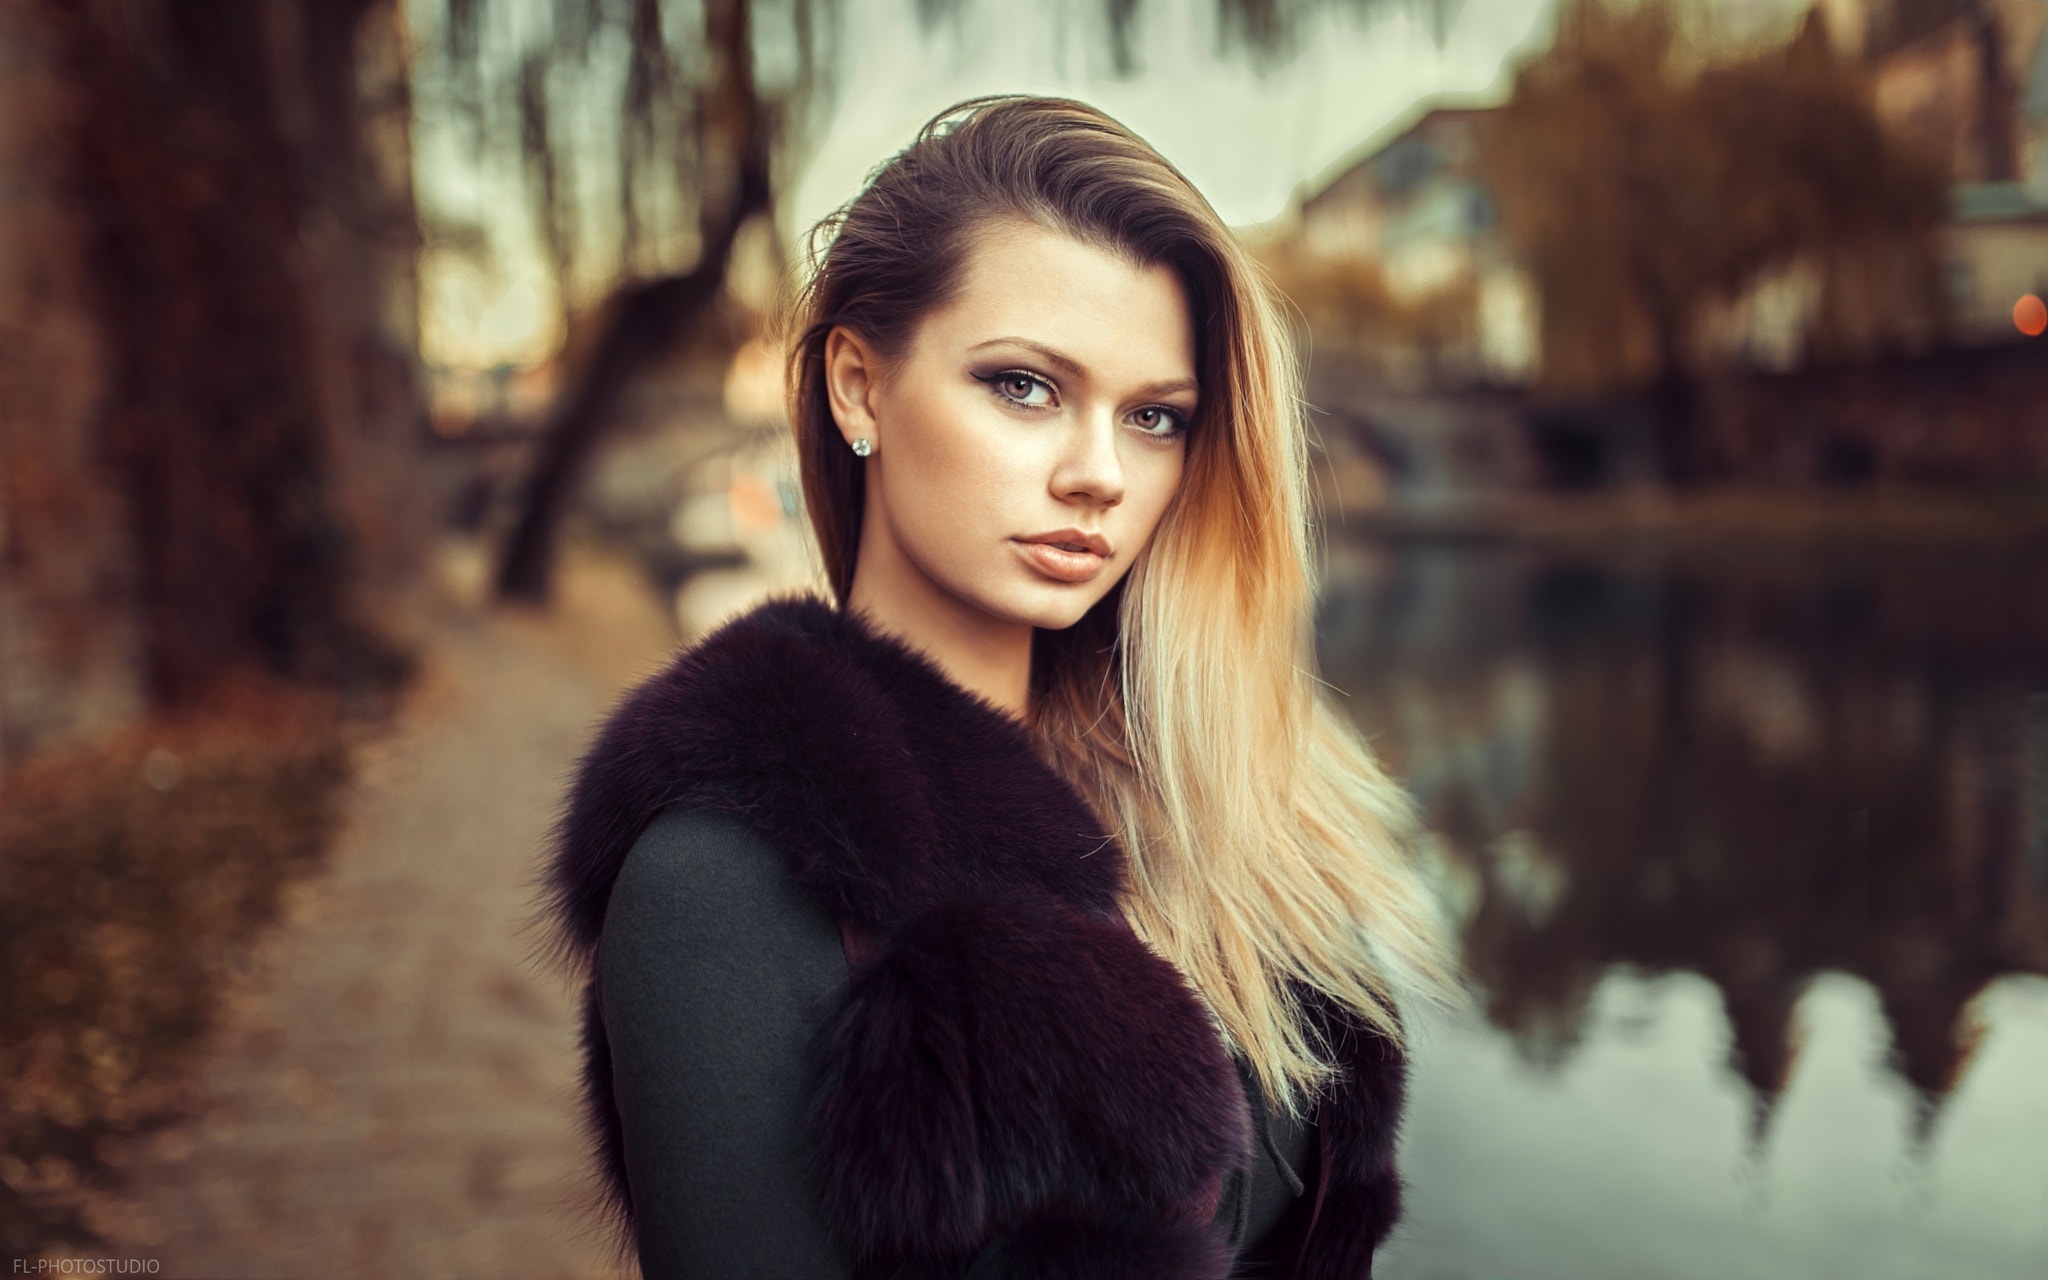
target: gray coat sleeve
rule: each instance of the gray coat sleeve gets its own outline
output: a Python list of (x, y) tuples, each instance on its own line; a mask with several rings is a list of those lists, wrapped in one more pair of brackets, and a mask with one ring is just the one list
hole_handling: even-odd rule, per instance
[(801, 896), (777, 851), (734, 819), (715, 814), (670, 811), (652, 824), (630, 851), (613, 889), (599, 946), (598, 974), (628, 1172), (638, 1219), (640, 1264), (648, 1280), (767, 1277), (795, 1280), (848, 1280), (852, 1270), (827, 1238), (804, 1170), (801, 1136), (810, 1041), (847, 969), (837, 929), (826, 914)]

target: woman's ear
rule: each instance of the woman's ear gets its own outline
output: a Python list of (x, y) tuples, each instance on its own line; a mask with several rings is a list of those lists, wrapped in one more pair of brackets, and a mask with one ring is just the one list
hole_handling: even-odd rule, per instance
[(823, 353), (825, 387), (833, 419), (850, 447), (854, 439), (865, 437), (874, 447), (879, 445), (878, 421), (874, 401), (879, 380), (879, 364), (872, 349), (846, 326), (835, 326), (826, 337)]

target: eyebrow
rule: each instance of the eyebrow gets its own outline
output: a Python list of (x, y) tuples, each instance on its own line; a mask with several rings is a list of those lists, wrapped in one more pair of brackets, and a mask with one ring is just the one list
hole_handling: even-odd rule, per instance
[[(1009, 336), (987, 340), (968, 348), (972, 352), (999, 345), (1012, 345), (1022, 347), (1033, 352), (1049, 363), (1078, 378), (1085, 377), (1085, 368), (1071, 357), (1055, 349), (1025, 338)], [(1198, 393), (1199, 385), (1193, 378), (1178, 378), (1151, 383), (1137, 389), (1136, 395), (1143, 397), (1164, 396), (1183, 392)]]

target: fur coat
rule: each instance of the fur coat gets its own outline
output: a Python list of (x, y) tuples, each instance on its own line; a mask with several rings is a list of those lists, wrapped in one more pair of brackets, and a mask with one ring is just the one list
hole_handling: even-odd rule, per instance
[[(545, 873), (551, 919), (568, 954), (589, 972), (613, 882), (635, 839), (665, 806), (703, 807), (737, 816), (787, 856), (794, 879), (840, 923), (857, 966), (818, 1041), (807, 1146), (823, 1221), (865, 1276), (988, 1276), (1208, 1280), (1229, 1274), (1232, 1252), (1215, 1217), (1223, 1175), (1256, 1150), (1244, 1087), (1211, 1017), (1176, 969), (1136, 939), (1116, 905), (1127, 875), (1124, 853), (1076, 792), (1037, 756), (1019, 722), (948, 680), (930, 660), (812, 595), (774, 599), (716, 630), (619, 703), (580, 765)], [(1317, 1103), (1315, 1172), (1285, 1227), (1296, 1239), (1280, 1273), (1315, 1280), (1364, 1278), (1400, 1207), (1394, 1145), (1406, 1067), (1394, 1044), (1309, 992), (1309, 1007), (1345, 1072)], [(633, 1222), (607, 1043), (592, 984), (585, 992), (583, 1099), (609, 1206), (628, 1232)]]

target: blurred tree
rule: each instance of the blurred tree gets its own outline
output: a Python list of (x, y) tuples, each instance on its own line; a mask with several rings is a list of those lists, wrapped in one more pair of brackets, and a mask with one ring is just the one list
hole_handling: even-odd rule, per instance
[[(795, 0), (793, 15), (799, 66), (788, 96), (779, 99), (764, 95), (755, 78), (753, 8), (748, 0), (703, 0), (700, 45), (694, 50), (675, 48), (659, 0), (633, 0), (624, 19), (629, 40), (623, 128), (619, 135), (621, 265), (628, 277), (603, 312), (602, 327), (553, 408), (498, 567), (498, 591), (508, 597), (540, 601), (547, 593), (555, 529), (576, 482), (633, 380), (701, 326), (720, 297), (743, 225), (772, 214), (774, 152), (785, 113), (816, 84), (810, 0)], [(564, 200), (544, 87), (552, 59), (583, 59), (596, 29), (615, 15), (603, 5), (572, 0), (556, 6), (558, 39), (523, 63), (518, 79), (522, 144), (535, 180), (530, 185), (559, 291), (566, 294), (575, 245), (571, 208)], [(633, 280), (632, 268), (645, 236), (643, 174), (665, 161), (694, 204), (696, 259), (688, 268)], [(457, 64), (475, 66), (474, 5), (451, 0), (447, 29)], [(661, 155), (666, 125), (675, 125), (680, 147)]]
[(1765, 272), (1810, 259), (1823, 268), (1822, 312), (1844, 329), (1843, 309), (1856, 281), (1886, 275), (1905, 278), (1903, 288), (1861, 295), (1897, 313), (1882, 317), (1877, 329), (1921, 327), (1937, 305), (1932, 233), (1943, 211), (1941, 175), (1886, 136), (1872, 111), (1860, 75), (1832, 54), (1817, 10), (1788, 45), (1713, 62), (1681, 40), (1672, 5), (1655, 0), (1624, 9), (1599, 0), (1578, 0), (1563, 15), (1555, 46), (1517, 73), (1513, 94), (1482, 142), (1481, 169), (1498, 196), (1505, 231), (1530, 263), (1542, 300), (1543, 379), (1551, 390), (1585, 395), (1650, 383), (1656, 387), (1666, 477), (1676, 484), (1698, 479), (1702, 463), (1691, 429), (1690, 388), (1697, 324), (1707, 304), (1734, 301)]
[(196, 702), (233, 671), (254, 667), (290, 679), (356, 685), (394, 674), (394, 656), (362, 620), (364, 575), (399, 570), (407, 547), (404, 447), (418, 415), (410, 286), (414, 242), (404, 72), (395, 0), (313, 0), (297, 5), (126, 0), (118, 4), (45, 1), (17, 12), (62, 64), (70, 90), (53, 148), (82, 228), (86, 289), (102, 352), (103, 465), (114, 475), (129, 533), (129, 564), (97, 570), (124, 585), (139, 623), (146, 691), (158, 706)]
[[(547, 597), (554, 535), (575, 485), (618, 413), (623, 396), (647, 370), (708, 329), (746, 225), (771, 226), (778, 167), (799, 144), (814, 109), (832, 100), (832, 61), (818, 56), (819, 32), (838, 21), (838, 0), (706, 0), (692, 6), (655, 0), (554, 0), (542, 9), (548, 34), (511, 68), (493, 68), (478, 33), (493, 11), (519, 6), (517, 0), (442, 0), (443, 55), (480, 120), (495, 111), (518, 120), (517, 140), (527, 162), (529, 196), (561, 297), (570, 296), (568, 277), (590, 235), (580, 221), (588, 209), (565, 197), (575, 146), (558, 126), (549, 87), (560, 76), (586, 94), (599, 76), (590, 54), (598, 45), (624, 45), (626, 64), (614, 155), (621, 232), (615, 291), (602, 307), (548, 419), (497, 567), (497, 589), (502, 597), (538, 601)], [(1214, 0), (1219, 39), (1265, 70), (1298, 50), (1313, 17), (1335, 10), (1363, 14), (1410, 0)], [(1144, 0), (1099, 0), (1107, 47), (1120, 74), (1134, 71)], [(649, 242), (674, 239), (665, 223), (684, 225), (694, 252), (648, 271)], [(917, 0), (917, 15), (928, 25), (960, 13), (963, 0)], [(1440, 29), (1457, 0), (1412, 0)]]

